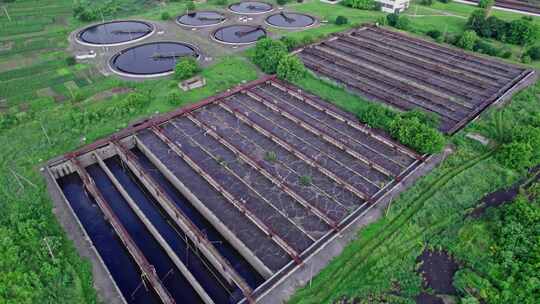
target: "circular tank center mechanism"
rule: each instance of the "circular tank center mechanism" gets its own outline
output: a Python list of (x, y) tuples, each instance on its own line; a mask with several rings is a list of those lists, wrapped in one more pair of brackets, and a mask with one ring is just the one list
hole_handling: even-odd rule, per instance
[(222, 14), (218, 12), (212, 11), (200, 11), (198, 12), (194, 12), (182, 15), (176, 18), (177, 23), (181, 25), (193, 27), (202, 27), (216, 25), (221, 23), (225, 21), (226, 17)]
[(111, 45), (125, 43), (141, 39), (152, 34), (153, 30), (154, 30), (152, 25), (146, 22), (140, 21), (111, 21), (113, 22), (102, 23), (88, 27), (80, 31), (77, 35), (78, 42), (95, 45)]
[(256, 42), (260, 37), (266, 36), (266, 30), (260, 26), (242, 25), (233, 25), (220, 28), (213, 33), (213, 38), (218, 41), (223, 43), (234, 44), (247, 44)]
[(174, 70), (177, 61), (184, 57), (192, 57), (198, 59), (200, 55), (194, 46), (185, 43), (177, 42), (153, 42), (139, 45), (120, 51), (111, 58), (110, 63), (111, 68), (118, 72), (135, 76), (139, 75), (146, 76), (159, 76), (170, 73)]
[(280, 12), (280, 13), (272, 15), (266, 18), (266, 22), (270, 25), (277, 27), (284, 28), (302, 28), (312, 26), (315, 22), (315, 18), (308, 15), (298, 13)]
[(236, 13), (243, 14), (263, 14), (269, 12), (273, 10), (273, 6), (271, 4), (263, 2), (253, 1), (248, 1), (244, 2), (241, 2), (232, 4), (229, 6), (229, 10)]

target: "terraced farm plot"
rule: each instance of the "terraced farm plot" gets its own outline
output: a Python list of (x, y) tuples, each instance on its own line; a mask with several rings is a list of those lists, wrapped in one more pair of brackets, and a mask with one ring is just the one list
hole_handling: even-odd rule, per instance
[[(386, 193), (422, 164), (421, 156), (359, 123), (352, 117), (316, 97), (301, 93), (298, 88), (269, 77), (245, 85), (169, 114), (149, 120), (49, 163), (48, 172), (54, 179), (57, 191), (62, 194), (88, 234), (119, 290), (129, 303), (156, 301), (182, 303), (182, 296), (191, 298), (190, 303), (232, 303), (255, 300), (280, 280), (302, 265), (345, 226), (360, 217)], [(133, 273), (144, 274), (151, 291), (136, 288), (141, 277)], [(127, 250), (112, 250), (104, 244), (110, 242)], [(105, 214), (106, 221), (95, 219)]]
[(509, 95), (518, 87), (532, 80), (535, 72), (526, 68), (475, 55), (392, 31), (372, 26), (364, 27), (340, 34), (321, 42), (311, 45), (299, 51), (299, 55), (306, 66), (316, 74), (345, 85), (350, 91), (374, 101), (383, 102), (400, 110), (410, 110), (416, 108), (433, 113), (440, 117), (440, 130), (452, 134), (461, 128), (491, 104)]

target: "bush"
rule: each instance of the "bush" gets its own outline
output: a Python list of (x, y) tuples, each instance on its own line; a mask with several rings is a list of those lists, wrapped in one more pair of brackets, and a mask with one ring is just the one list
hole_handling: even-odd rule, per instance
[(298, 46), (299, 46), (299, 41), (292, 37), (284, 36), (280, 38), (280, 40), (286, 47), (289, 52), (293, 50)]
[(170, 14), (167, 12), (163, 12), (161, 15), (161, 19), (164, 20), (169, 20), (170, 18)]
[(359, 9), (368, 10), (374, 10), (376, 7), (376, 2), (373, 0), (344, 0), (343, 3), (346, 6)]
[(397, 21), (395, 26), (397, 29), (406, 30), (409, 28), (410, 24), (410, 23), (409, 19), (405, 16), (400, 16)]
[(190, 78), (200, 71), (197, 61), (194, 58), (190, 57), (183, 57), (176, 65), (174, 75), (175, 75), (175, 79), (180, 80), (184, 80)]
[(356, 112), (356, 115), (360, 121), (364, 122), (364, 123), (373, 128), (381, 129), (385, 130), (389, 130), (393, 120), (395, 119), (396, 115), (391, 111), (382, 106), (373, 104), (368, 104), (368, 106), (359, 111)]
[(181, 98), (181, 94), (178, 92), (175, 91), (170, 93), (167, 96), (167, 102), (171, 105), (175, 106), (179, 106), (182, 103)]
[(335, 22), (336, 25), (344, 25), (348, 24), (349, 21), (348, 21), (347, 17), (343, 16), (339, 15), (341, 16), (337, 16)]
[(69, 66), (72, 66), (76, 64), (77, 62), (76, 63), (76, 58), (74, 56), (70, 56), (65, 59), (66, 60), (66, 64)]
[(283, 42), (279, 41), (275, 41), (269, 38), (264, 38), (259, 40), (256, 44), (255, 49), (255, 54), (253, 59), (254, 63), (260, 67), (262, 71), (268, 74), (272, 74), (276, 73), (278, 65), (281, 59), (287, 56), (287, 48)]
[(525, 64), (530, 64), (532, 61), (531, 57), (528, 55), (523, 55), (521, 58), (521, 62)]
[(443, 148), (446, 142), (445, 137), (438, 130), (423, 123), (416, 117), (399, 117), (393, 121), (390, 126), (390, 134), (399, 141), (421, 153), (426, 153), (431, 154), (440, 152)]
[(479, 7), (484, 8), (489, 8), (493, 6), (494, 2), (494, 0), (480, 0), (478, 4)]
[(425, 34), (428, 36), (436, 40), (443, 35), (442, 34), (439, 30), (430, 30)]
[(460, 37), (457, 41), (456, 46), (466, 50), (473, 50), (474, 46), (475, 46), (478, 39), (477, 35), (474, 31), (470, 30), (466, 30)]
[(196, 8), (195, 3), (192, 1), (188, 1), (186, 5), (186, 10), (190, 12), (195, 10)]
[(508, 168), (519, 170), (525, 169), (532, 165), (531, 161), (533, 156), (533, 148), (529, 144), (521, 142), (513, 142), (511, 143), (505, 144), (500, 147), (496, 155), (496, 159), (504, 166)]
[(282, 79), (293, 82), (298, 80), (304, 77), (306, 73), (306, 70), (303, 63), (297, 56), (293, 55), (287, 55), (282, 58), (279, 62), (277, 69), (277, 74), (280, 79)]
[(216, 5), (223, 6), (229, 5), (228, 4), (228, 0), (216, 0)]
[(421, 5), (430, 6), (433, 4), (433, 0), (421, 0), (420, 3)]
[(387, 23), (387, 24), (393, 27), (395, 27), (398, 21), (400, 16), (397, 14), (393, 13), (386, 15)]
[(534, 46), (530, 48), (529, 48), (526, 53), (532, 60), (540, 60), (540, 46)]
[(502, 50), (502, 54), (501, 52), (500, 57), (507, 59), (508, 59), (512, 56), (512, 52), (509, 50)]
[(519, 19), (511, 21), (507, 29), (506, 38), (509, 43), (521, 45), (525, 45), (534, 42), (538, 39), (539, 33), (539, 29), (537, 25), (527, 19)]
[(280, 5), (284, 5), (289, 1), (287, 0), (277, 0), (277, 4)]

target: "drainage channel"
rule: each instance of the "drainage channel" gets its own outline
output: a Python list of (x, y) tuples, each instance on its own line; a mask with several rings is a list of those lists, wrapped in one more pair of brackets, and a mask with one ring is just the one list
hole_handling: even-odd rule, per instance
[(253, 289), (254, 289), (264, 282), (264, 279), (234, 248), (191, 204), (159, 170), (146, 156), (142, 151), (137, 148), (131, 150), (137, 157), (139, 162), (145, 171), (153, 177), (160, 185), (165, 192), (184, 213), (206, 236), (223, 257), (228, 260), (233, 267)]
[(64, 195), (78, 218), (88, 234), (92, 242), (106, 265), (114, 280), (127, 302), (131, 304), (157, 304), (161, 302), (151, 289), (146, 288), (142, 281), (139, 269), (104, 217), (93, 198), (86, 194), (82, 181), (75, 172), (58, 179), (58, 183)]
[(203, 303), (203, 301), (186, 278), (180, 272), (165, 250), (161, 246), (159, 242), (151, 235), (143, 222), (131, 208), (102, 168), (99, 165), (95, 164), (86, 168), (88, 172), (95, 182), (97, 187), (105, 199), (109, 202), (112, 209), (149, 262), (153, 266), (164, 287), (168, 290), (177, 303)]

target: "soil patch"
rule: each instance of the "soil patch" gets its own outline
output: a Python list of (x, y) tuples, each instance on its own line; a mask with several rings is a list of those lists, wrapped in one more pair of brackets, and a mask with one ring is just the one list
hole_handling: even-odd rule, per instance
[(526, 178), (519, 181), (507, 189), (501, 189), (494, 192), (488, 194), (482, 198), (477, 206), (471, 213), (471, 217), (477, 218), (484, 214), (485, 211), (490, 207), (497, 207), (506, 203), (513, 201), (518, 194), (521, 187), (525, 187), (536, 181), (540, 179), (540, 166), (530, 169), (530, 174), (537, 175), (532, 178)]
[(418, 304), (444, 304), (444, 301), (440, 298), (434, 295), (429, 294), (425, 292), (422, 292), (422, 293), (415, 297), (415, 302)]
[(116, 87), (109, 90), (108, 90), (98, 93), (91, 97), (93, 101), (101, 101), (112, 97), (117, 95), (129, 93), (134, 91), (133, 89), (129, 88)]
[(440, 294), (456, 294), (457, 291), (452, 284), (453, 276), (459, 267), (458, 263), (454, 261), (450, 255), (444, 251), (436, 251), (424, 250), (422, 254), (417, 258), (417, 262), (422, 262), (422, 264), (418, 270), (418, 272), (422, 275), (424, 288), (429, 288)]

